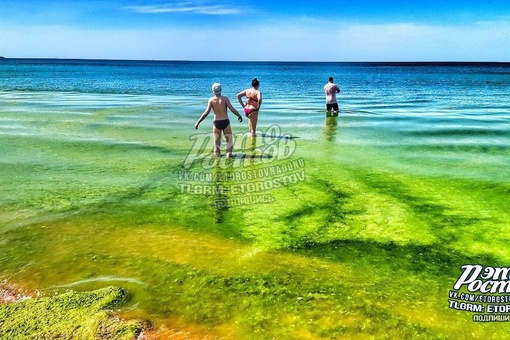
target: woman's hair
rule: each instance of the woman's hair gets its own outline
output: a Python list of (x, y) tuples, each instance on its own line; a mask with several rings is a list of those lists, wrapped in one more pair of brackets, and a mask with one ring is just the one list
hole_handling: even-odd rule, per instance
[(255, 87), (259, 86), (259, 81), (256, 77), (254, 78), (253, 78), (252, 82), (252, 86)]

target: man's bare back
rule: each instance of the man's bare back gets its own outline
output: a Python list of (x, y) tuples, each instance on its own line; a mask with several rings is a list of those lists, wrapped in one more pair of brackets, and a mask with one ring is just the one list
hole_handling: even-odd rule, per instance
[(232, 105), (228, 97), (224, 96), (220, 94), (215, 94), (215, 96), (209, 98), (207, 106), (204, 112), (195, 125), (195, 128), (198, 128), (198, 125), (207, 117), (212, 109), (214, 113), (214, 121), (223, 120), (228, 119), (227, 108), (231, 110), (238, 118), (240, 122), (242, 122), (242, 118), (239, 113)]
[(213, 126), (214, 148), (214, 152), (216, 156), (219, 156), (220, 151), (221, 135), (223, 134), (227, 141), (227, 157), (231, 157), (233, 150), (233, 139), (230, 124), (227, 113), (227, 108), (231, 110), (238, 118), (238, 122), (242, 122), (242, 118), (238, 111), (233, 107), (228, 97), (221, 95), (221, 84), (217, 83), (212, 85), (212, 89), (214, 96), (209, 99), (206, 109), (196, 123), (194, 128), (198, 129), (200, 123), (207, 117), (211, 110), (214, 112)]
[[(227, 111), (227, 107), (230, 105), (231, 107), (230, 101), (226, 96), (216, 95), (215, 97), (211, 97), (209, 100), (209, 105), (211, 106), (214, 113), (214, 120), (221, 120), (228, 119)], [(233, 112), (236, 109), (230, 108)]]

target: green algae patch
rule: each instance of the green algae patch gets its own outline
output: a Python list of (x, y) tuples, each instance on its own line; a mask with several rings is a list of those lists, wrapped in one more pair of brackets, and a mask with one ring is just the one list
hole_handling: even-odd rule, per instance
[(0, 338), (5, 339), (125, 339), (135, 339), (142, 330), (142, 323), (135, 321), (122, 321), (116, 317), (110, 309), (126, 301), (126, 294), (123, 289), (116, 287), (109, 287), (89, 292), (69, 292), (50, 297), (45, 297), (21, 301), (9, 304), (0, 305)]

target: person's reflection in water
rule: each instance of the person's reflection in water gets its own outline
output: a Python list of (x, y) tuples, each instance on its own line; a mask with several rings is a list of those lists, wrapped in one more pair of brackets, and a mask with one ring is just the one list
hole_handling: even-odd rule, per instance
[(212, 174), (213, 178), (211, 183), (213, 192), (211, 206), (215, 209), (216, 223), (220, 224), (225, 222), (225, 214), (230, 210), (230, 198), (229, 194), (231, 185), (233, 180), (233, 162), (231, 159), (227, 159), (224, 163), (219, 161), (215, 163), (214, 169)]
[(337, 132), (337, 116), (335, 116), (331, 115), (326, 117), (324, 129), (324, 134), (326, 141), (331, 142), (335, 141), (336, 134)]
[(250, 144), (248, 145), (247, 146), (247, 154), (250, 155), (247, 163), (251, 165), (252, 165), (256, 162), (255, 161), (257, 154), (257, 142), (256, 138), (252, 138), (246, 142)]
[(240, 155), (242, 164), (247, 165), (253, 165), (257, 162), (260, 162), (260, 158), (262, 157), (262, 153), (257, 147), (257, 138), (253, 138), (248, 134), (244, 134), (240, 142), (239, 141), (240, 148), (244, 151)]

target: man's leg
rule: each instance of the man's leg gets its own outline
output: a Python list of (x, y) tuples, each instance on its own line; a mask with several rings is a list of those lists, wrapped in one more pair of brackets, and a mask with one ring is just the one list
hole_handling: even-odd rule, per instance
[(233, 156), (233, 139), (232, 130), (230, 124), (223, 130), (223, 131), (227, 144), (227, 158), (229, 158)]
[(216, 126), (213, 125), (213, 131), (214, 149), (214, 155), (219, 158), (220, 154), (221, 134), (221, 130), (217, 129)]

